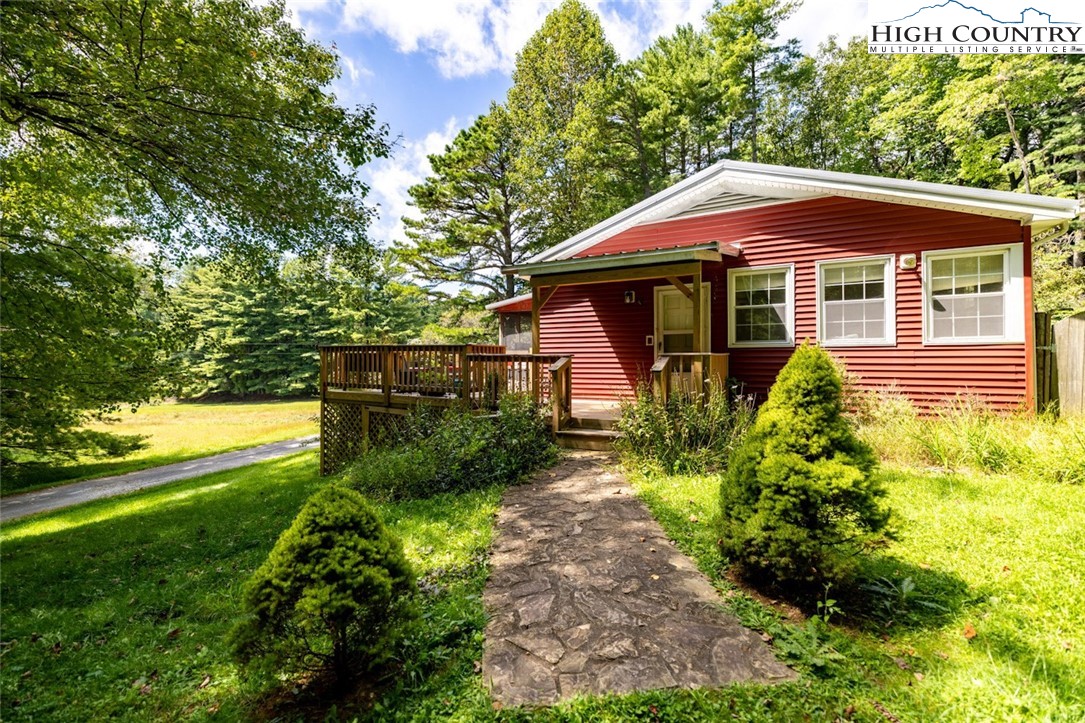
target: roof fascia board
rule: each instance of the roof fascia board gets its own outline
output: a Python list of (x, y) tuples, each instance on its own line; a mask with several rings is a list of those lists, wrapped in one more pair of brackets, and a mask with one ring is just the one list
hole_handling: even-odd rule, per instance
[(598, 271), (638, 266), (647, 266), (692, 261), (721, 261), (723, 253), (734, 256), (735, 250), (729, 245), (722, 249), (718, 241), (694, 246), (621, 253), (604, 256), (586, 257), (530, 263), (504, 269), (504, 273), (514, 273), (524, 278), (529, 278), (534, 275), (548, 275), (590, 270)]
[(809, 171), (802, 174), (753, 172), (737, 169), (727, 175), (736, 181), (773, 188), (781, 186), (800, 190), (809, 189), (831, 194), (879, 198), (891, 202), (897, 199), (905, 199), (924, 204), (958, 206), (962, 208), (981, 209), (1020, 219), (1023, 223), (1033, 220), (1060, 220), (1073, 217), (1078, 210), (1076, 200), (919, 182), (861, 176), (850, 177), (846, 174), (820, 171)]
[(496, 310), (519, 303), (523, 303), (532, 299), (532, 295), (528, 293), (488, 304), (484, 308), (491, 311)]

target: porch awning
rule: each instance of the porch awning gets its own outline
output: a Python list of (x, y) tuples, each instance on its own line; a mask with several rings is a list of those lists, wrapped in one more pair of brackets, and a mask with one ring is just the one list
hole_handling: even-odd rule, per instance
[(660, 275), (669, 275), (679, 265), (704, 262), (720, 262), (724, 256), (738, 256), (741, 252), (740, 247), (715, 241), (691, 246), (618, 253), (605, 255), (537, 262), (502, 268), (503, 272), (538, 281), (537, 277), (572, 279), (583, 279), (578, 283), (588, 283), (598, 274), (598, 281), (618, 280), (628, 273), (630, 277), (653, 273), (648, 269), (660, 267)]

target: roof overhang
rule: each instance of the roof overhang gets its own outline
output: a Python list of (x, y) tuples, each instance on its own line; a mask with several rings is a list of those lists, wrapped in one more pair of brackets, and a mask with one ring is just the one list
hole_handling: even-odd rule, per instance
[(529, 293), (485, 305), (485, 309), (490, 311), (510, 313), (515, 312), (531, 312), (532, 295)]
[(820, 197), (835, 196), (933, 208), (1012, 220), (1031, 227), (1034, 236), (1049, 235), (1051, 230), (1063, 226), (1082, 212), (1077, 200), (907, 180), (732, 161), (727, 160), (716, 164), (531, 258), (525, 266), (570, 258), (629, 228), (690, 216), (727, 213), (774, 204), (788, 203)]
[[(654, 267), (669, 267), (694, 262), (720, 262), (724, 256), (738, 256), (742, 251), (738, 247), (716, 241), (691, 246), (618, 253), (598, 256), (535, 262), (504, 268), (504, 273), (517, 275), (524, 278), (565, 276), (571, 274), (615, 272), (637, 269), (650, 269)], [(606, 278), (610, 280), (611, 273)], [(664, 268), (661, 275), (666, 272)]]

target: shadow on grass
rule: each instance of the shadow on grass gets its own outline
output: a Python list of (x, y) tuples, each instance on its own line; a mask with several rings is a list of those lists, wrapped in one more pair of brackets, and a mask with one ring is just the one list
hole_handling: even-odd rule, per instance
[(887, 632), (891, 629), (928, 629), (942, 627), (957, 615), (965, 606), (982, 602), (985, 595), (969, 588), (968, 584), (956, 574), (914, 564), (892, 556), (878, 556), (863, 561), (857, 580), (838, 593), (848, 604), (844, 612), (847, 621), (857, 626)]

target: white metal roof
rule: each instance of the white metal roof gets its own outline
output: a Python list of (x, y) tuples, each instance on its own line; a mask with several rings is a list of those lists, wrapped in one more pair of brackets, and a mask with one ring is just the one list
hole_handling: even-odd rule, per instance
[(529, 259), (528, 264), (569, 258), (631, 227), (678, 218), (736, 211), (762, 206), (829, 196), (836, 196), (927, 207), (1012, 220), (1031, 227), (1034, 235), (1066, 223), (1082, 212), (1077, 200), (907, 180), (724, 160), (654, 195)]
[(488, 310), (496, 311), (506, 307), (515, 305), (532, 299), (532, 295), (529, 293), (487, 304), (484, 308)]

